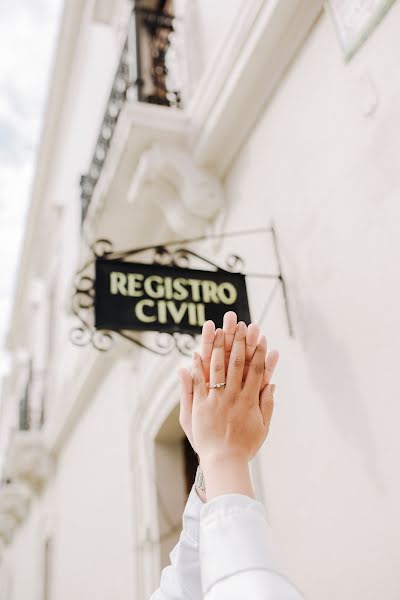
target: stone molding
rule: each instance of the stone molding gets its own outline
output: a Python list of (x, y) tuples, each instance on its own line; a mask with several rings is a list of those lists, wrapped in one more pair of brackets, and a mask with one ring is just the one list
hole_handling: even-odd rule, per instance
[(53, 469), (53, 460), (49, 450), (44, 442), (42, 433), (38, 431), (20, 431), (13, 434), (8, 454), (6, 467), (7, 475), (11, 480), (24, 483), (30, 487), (33, 492), (39, 493), (52, 475)]
[(131, 181), (128, 193), (128, 202), (133, 203), (145, 196), (145, 202), (150, 201), (158, 206), (172, 231), (182, 236), (187, 235), (188, 229), (194, 235), (203, 234), (205, 228), (223, 206), (223, 189), (219, 179), (206, 170), (197, 166), (189, 152), (174, 144), (157, 143), (143, 153)]
[(11, 542), (15, 529), (17, 525), (17, 521), (14, 517), (7, 513), (0, 512), (0, 540), (2, 540), (4, 544), (8, 544)]
[(247, 139), (302, 45), (323, 8), (323, 0), (292, 0), (288, 1), (272, 0), (251, 0), (244, 3), (241, 14), (230, 31), (221, 51), (209, 65), (187, 107), (187, 115), (191, 128), (190, 147), (196, 161), (202, 166), (211, 167), (218, 176), (224, 179), (232, 163)]
[(18, 523), (24, 520), (27, 514), (31, 497), (31, 492), (29, 488), (26, 484), (19, 482), (12, 483), (4, 485), (0, 487), (0, 515), (8, 514), (14, 518)]

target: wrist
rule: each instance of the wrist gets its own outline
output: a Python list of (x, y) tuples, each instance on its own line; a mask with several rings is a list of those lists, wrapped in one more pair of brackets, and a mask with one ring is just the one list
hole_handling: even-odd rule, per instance
[(207, 489), (207, 502), (215, 497), (223, 494), (236, 493), (246, 495), (255, 499), (255, 495), (253, 490), (247, 458), (241, 455), (229, 454), (216, 454), (214, 455), (202, 458), (202, 468)]
[(195, 489), (198, 496), (204, 504), (207, 501), (204, 475), (201, 467), (200, 464), (199, 465), (196, 472), (195, 481)]

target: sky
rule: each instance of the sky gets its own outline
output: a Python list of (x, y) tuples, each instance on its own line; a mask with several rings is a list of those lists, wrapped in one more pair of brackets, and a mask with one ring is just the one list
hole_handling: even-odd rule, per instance
[(62, 0), (18, 0), (14, 2), (0, 0), (0, 267), (1, 271), (0, 284), (0, 376), (8, 370), (8, 360), (4, 350), (5, 337), (9, 328), (9, 321), (19, 257), (31, 187), (46, 101), (62, 5)]

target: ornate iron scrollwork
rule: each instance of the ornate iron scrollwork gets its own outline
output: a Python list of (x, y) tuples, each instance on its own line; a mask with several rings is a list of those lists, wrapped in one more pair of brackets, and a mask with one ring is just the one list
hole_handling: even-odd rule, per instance
[(72, 310), (80, 322), (70, 333), (70, 338), (73, 343), (80, 346), (91, 345), (99, 351), (107, 351), (112, 347), (117, 335), (157, 355), (165, 355), (175, 350), (186, 356), (190, 356), (196, 346), (197, 336), (193, 334), (176, 332), (148, 332), (140, 334), (134, 331), (122, 330), (112, 331), (95, 328), (94, 321), (95, 291), (94, 266), (97, 258), (115, 259), (129, 261), (134, 257), (146, 256), (148, 262), (159, 265), (175, 267), (191, 267), (193, 262), (204, 267), (224, 272), (243, 272), (245, 264), (242, 258), (236, 254), (229, 254), (225, 260), (225, 268), (189, 249), (185, 248), (182, 244), (206, 241), (211, 238), (223, 238), (260, 233), (271, 234), (279, 273), (274, 274), (262, 273), (248, 273), (247, 277), (263, 278), (276, 281), (267, 298), (258, 321), (261, 324), (270, 305), (279, 287), (282, 287), (288, 325), (289, 335), (293, 335), (288, 305), (285, 283), (282, 275), (274, 228), (262, 229), (209, 236), (170, 242), (154, 246), (148, 246), (122, 251), (115, 251), (112, 242), (106, 239), (99, 239), (91, 246), (92, 256), (78, 272), (72, 302)]

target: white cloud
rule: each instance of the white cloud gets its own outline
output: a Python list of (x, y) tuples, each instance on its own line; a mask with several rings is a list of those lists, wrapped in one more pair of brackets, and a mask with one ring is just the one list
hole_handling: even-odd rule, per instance
[[(9, 318), (16, 272), (35, 161), (35, 153), (38, 146), (42, 118), (47, 93), (50, 71), (58, 29), (58, 20), (62, 6), (62, 0), (20, 0), (16, 2), (0, 2), (0, 205), (0, 265), (1, 269), (0, 292), (0, 349), (3, 345), (4, 338), (9, 326)], [(3, 369), (4, 355), (0, 354), (0, 374)]]

